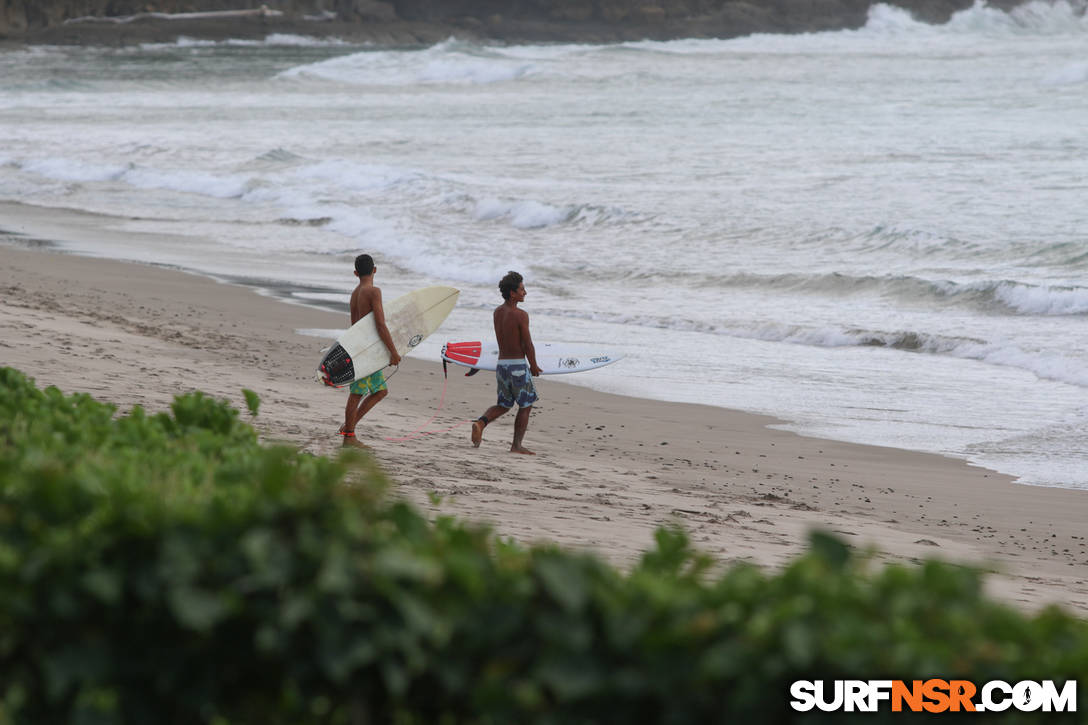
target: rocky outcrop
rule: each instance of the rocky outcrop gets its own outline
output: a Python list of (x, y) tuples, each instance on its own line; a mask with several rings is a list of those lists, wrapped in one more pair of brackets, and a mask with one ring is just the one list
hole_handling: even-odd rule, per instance
[[(430, 42), (452, 35), (520, 41), (600, 42), (641, 38), (716, 37), (727, 38), (759, 32), (790, 33), (861, 27), (865, 23), (871, 0), (0, 0), (0, 36), (12, 41), (39, 42), (109, 43), (111, 39), (134, 36), (161, 39), (182, 34), (199, 37), (253, 36), (269, 32), (295, 32), (316, 35), (337, 35), (397, 44)], [(973, 0), (889, 0), (910, 10), (920, 21), (943, 23), (955, 12), (970, 6)], [(264, 6), (275, 12), (230, 19), (192, 16), (164, 19), (163, 15), (256, 9)], [(124, 22), (90, 24), (85, 18), (124, 18)], [(1020, 0), (993, 0), (1005, 7)]]
[[(665, 26), (703, 22), (720, 27), (736, 22), (761, 29), (805, 30), (856, 26), (864, 21), (871, 0), (695, 0), (389, 0), (400, 19), (435, 22), (449, 21), (462, 17), (488, 18), (496, 16), (513, 21), (550, 21), (564, 23), (596, 22), (608, 25)], [(918, 19), (943, 23), (956, 11), (970, 6), (973, 0), (891, 0), (895, 4), (917, 11)]]

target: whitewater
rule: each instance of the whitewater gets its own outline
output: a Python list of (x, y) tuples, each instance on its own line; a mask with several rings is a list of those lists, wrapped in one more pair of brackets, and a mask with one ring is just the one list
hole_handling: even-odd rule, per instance
[[(541, 341), (589, 343), (624, 354), (623, 362), (562, 380), (614, 393), (769, 413), (802, 434), (953, 455), (1018, 477), (1023, 483), (1088, 489), (1088, 281), (1088, 23), (1083, 2), (1035, 3), (1005, 12), (977, 5), (939, 27), (918, 23), (900, 9), (876, 5), (862, 29), (802, 35), (591, 45), (482, 46), (453, 38), (427, 49), (395, 50), (294, 36), (104, 48), (37, 47), (0, 53), (0, 200), (104, 214), (111, 228), (140, 237), (99, 235), (65, 245), (73, 252), (168, 265), (240, 283), (294, 302), (345, 308), (354, 254), (374, 254), (387, 298), (432, 283), (461, 288), (460, 306), (417, 355), (437, 361), (442, 341), (490, 336), (497, 281), (510, 268), (524, 273), (534, 337)], [(315, 360), (331, 331), (314, 330)]]

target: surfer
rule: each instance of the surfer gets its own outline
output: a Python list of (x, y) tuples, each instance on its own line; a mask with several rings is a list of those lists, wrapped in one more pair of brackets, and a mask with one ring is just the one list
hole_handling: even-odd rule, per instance
[[(367, 254), (356, 256), (354, 273), (360, 281), (350, 297), (350, 312), (352, 325), (373, 311), (378, 336), (390, 351), (389, 366), (398, 365), (401, 360), (386, 324), (380, 288), (372, 283), (377, 268), (371, 256)], [(339, 431), (347, 443), (355, 438), (355, 428), (361, 418), (389, 394), (382, 369), (369, 376), (356, 380), (351, 384), (345, 411), (345, 422)]]
[(541, 371), (536, 360), (535, 351), (530, 335), (528, 314), (517, 306), (527, 297), (522, 275), (511, 270), (500, 280), (499, 289), (505, 301), (494, 310), (494, 325), (499, 351), (499, 357), (496, 369), (498, 396), (497, 404), (491, 407), (472, 424), (471, 440), (474, 447), (479, 447), (485, 427), (516, 404), (519, 408), (514, 425), (513, 441), (510, 451), (515, 453), (533, 455), (522, 443), (528, 424), (532, 404), (538, 399), (531, 377), (540, 375)]

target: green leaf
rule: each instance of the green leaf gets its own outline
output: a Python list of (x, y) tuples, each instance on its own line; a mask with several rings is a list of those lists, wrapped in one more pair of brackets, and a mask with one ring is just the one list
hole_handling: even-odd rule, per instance
[(117, 570), (100, 567), (83, 574), (83, 585), (102, 602), (108, 604), (117, 604), (120, 600), (123, 586), (120, 574)]
[(569, 557), (550, 554), (544, 554), (535, 563), (536, 572), (546, 591), (567, 611), (579, 611), (586, 605), (588, 593), (584, 574), (581, 570), (578, 561)]
[(245, 398), (246, 404), (251, 415), (255, 417), (257, 416), (260, 403), (259, 395), (250, 389), (243, 389), (242, 392)]
[(207, 631), (216, 625), (228, 612), (228, 608), (221, 594), (213, 591), (206, 591), (188, 586), (178, 586), (171, 589), (168, 599), (172, 611), (179, 622), (184, 626), (190, 629), (200, 631)]
[(810, 547), (815, 555), (836, 569), (842, 569), (851, 558), (850, 548), (845, 542), (831, 534), (814, 529), (809, 535)]

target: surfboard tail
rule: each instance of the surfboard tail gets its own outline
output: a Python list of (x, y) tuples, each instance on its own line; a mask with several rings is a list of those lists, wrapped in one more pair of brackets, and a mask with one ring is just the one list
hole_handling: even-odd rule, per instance
[(470, 366), (479, 362), (483, 346), (481, 341), (473, 341), (471, 342), (447, 342), (442, 351), (442, 357), (447, 360), (461, 364)]

